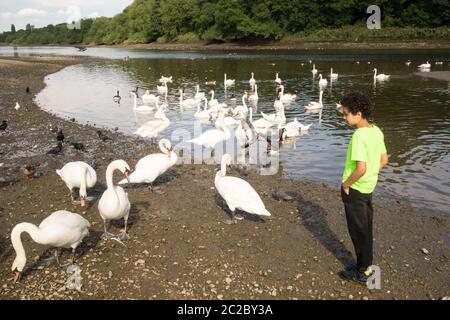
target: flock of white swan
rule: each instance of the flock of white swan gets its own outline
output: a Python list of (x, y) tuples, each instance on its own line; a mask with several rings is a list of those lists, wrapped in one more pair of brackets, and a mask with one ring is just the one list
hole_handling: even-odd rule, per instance
[[(295, 101), (296, 94), (285, 93), (282, 81), (277, 73), (274, 81), (278, 86), (278, 94), (274, 103), (275, 112), (271, 114), (261, 113), (261, 118), (253, 121), (253, 107), (258, 103), (258, 88), (253, 72), (248, 83), (253, 90), (245, 91), (242, 97), (242, 105), (232, 107), (214, 98), (214, 91), (210, 91), (211, 96), (208, 101), (205, 93), (200, 91), (199, 84), (193, 98), (183, 99), (183, 89), (179, 89), (179, 104), (181, 108), (196, 108), (195, 119), (208, 119), (214, 122), (216, 128), (208, 130), (188, 142), (213, 149), (215, 145), (230, 138), (232, 128), (241, 147), (247, 146), (255, 141), (258, 136), (267, 136), (269, 128), (276, 127), (282, 131), (281, 138), (296, 137), (301, 131), (307, 131), (311, 125), (303, 125), (295, 119), (288, 123), (284, 112), (285, 106)], [(120, 159), (111, 162), (106, 169), (106, 180), (107, 188), (103, 193), (98, 203), (98, 211), (104, 225), (103, 239), (128, 240), (127, 223), (131, 206), (127, 192), (120, 186), (126, 183), (146, 183), (151, 184), (177, 162), (178, 157), (168, 139), (160, 139), (159, 146), (161, 153), (151, 154), (140, 159), (132, 172), (126, 161)], [(78, 214), (63, 210), (59, 210), (49, 215), (38, 226), (25, 222), (17, 224), (12, 230), (11, 239), (16, 256), (11, 268), (14, 273), (13, 281), (18, 282), (26, 263), (26, 255), (21, 239), (21, 234), (26, 231), (36, 243), (58, 248), (71, 248), (73, 253), (72, 262), (74, 261), (75, 251), (78, 246), (89, 233), (90, 222)], [(271, 216), (259, 195), (249, 183), (241, 178), (226, 176), (226, 166), (231, 164), (231, 155), (223, 154), (221, 161), (221, 169), (216, 173), (214, 183), (218, 192), (225, 201), (232, 214), (232, 218), (225, 223), (234, 223), (244, 217), (236, 213), (236, 209), (258, 216)], [(96, 171), (85, 162), (75, 161), (66, 164), (56, 171), (69, 190), (73, 202), (73, 188), (79, 189), (79, 204), (84, 208), (88, 199), (87, 190), (94, 187), (97, 181)], [(129, 93), (134, 96), (133, 109), (137, 112), (155, 112), (154, 118), (136, 130), (135, 134), (145, 137), (155, 138), (171, 124), (165, 113), (166, 103), (160, 103), (160, 96), (150, 94), (148, 90), (142, 97), (143, 105), (138, 105), (137, 90)], [(313, 101), (303, 107), (307, 110), (319, 110), (323, 108), (323, 87), (327, 86), (328, 81), (319, 74), (319, 102)], [(107, 231), (107, 224), (110, 220), (124, 219), (124, 228), (117, 236)], [(158, 94), (167, 96), (168, 90), (167, 84), (172, 82), (172, 77), (161, 77), (162, 86), (157, 86)], [(390, 75), (378, 74), (374, 68), (374, 81), (383, 81), (389, 79)], [(235, 86), (235, 79), (230, 79), (224, 73), (224, 88)], [(125, 177), (114, 186), (113, 174), (117, 170)], [(428, 62), (419, 66), (420, 70), (427, 70), (431, 67)], [(339, 78), (332, 68), (329, 75), (331, 80)], [(118, 92), (112, 99), (120, 104), (120, 96)], [(314, 77), (318, 72), (314, 63), (311, 71)], [(210, 81), (207, 85), (216, 84)]]

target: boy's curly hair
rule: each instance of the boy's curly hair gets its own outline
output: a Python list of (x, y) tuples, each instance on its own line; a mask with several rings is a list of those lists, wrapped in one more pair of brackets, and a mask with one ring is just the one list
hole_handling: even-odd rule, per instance
[(342, 106), (347, 108), (355, 116), (357, 112), (361, 112), (363, 118), (367, 119), (370, 115), (372, 111), (371, 103), (367, 95), (361, 92), (355, 91), (357, 92), (349, 92), (345, 93), (343, 97), (341, 98), (341, 102)]

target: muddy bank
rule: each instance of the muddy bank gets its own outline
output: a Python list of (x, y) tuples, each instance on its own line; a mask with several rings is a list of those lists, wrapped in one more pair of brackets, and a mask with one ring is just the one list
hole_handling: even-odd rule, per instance
[[(374, 262), (381, 267), (381, 290), (373, 290), (343, 281), (336, 274), (346, 265), (353, 262), (353, 249), (348, 235), (339, 191), (326, 185), (307, 181), (294, 181), (277, 176), (260, 176), (251, 171), (231, 170), (229, 174), (243, 177), (253, 185), (272, 214), (270, 219), (260, 220), (249, 216), (233, 225), (223, 224), (227, 216), (222, 202), (214, 188), (215, 165), (177, 165), (157, 181), (158, 191), (152, 192), (145, 186), (126, 187), (132, 205), (129, 223), (130, 239), (124, 244), (100, 239), (103, 225), (97, 209), (97, 201), (106, 187), (105, 170), (110, 161), (122, 158), (133, 167), (141, 156), (158, 151), (155, 147), (140, 139), (104, 131), (113, 141), (104, 142), (97, 137), (96, 128), (61, 119), (40, 110), (32, 101), (33, 96), (43, 88), (43, 77), (68, 65), (89, 61), (85, 59), (52, 58), (0, 59), (0, 121), (8, 120), (8, 128), (0, 134), (0, 229), (0, 299), (413, 299), (437, 299), (450, 294), (448, 284), (449, 220), (434, 216), (430, 210), (417, 211), (405, 200), (400, 201), (376, 195), (374, 224), (375, 250)], [(27, 234), (22, 236), (28, 260), (22, 281), (14, 286), (8, 279), (12, 277), (10, 268), (15, 255), (10, 240), (10, 232), (17, 223), (25, 221), (39, 224), (50, 212), (63, 209), (81, 214), (92, 223), (91, 234), (78, 249), (77, 262), (81, 269), (82, 289), (78, 291), (64, 289), (68, 275), (50, 260), (53, 251), (33, 242)], [(71, 203), (68, 190), (54, 171), (73, 160), (84, 160), (97, 170), (98, 182), (87, 194), (96, 197), (85, 210)], [(56, 145), (56, 134), (49, 130), (50, 125), (62, 128), (67, 140), (60, 155), (46, 155), (47, 151)], [(275, 186), (293, 195), (294, 201), (279, 202), (271, 196)], [(23, 175), (25, 165), (33, 165), (38, 178), (28, 179)], [(75, 150), (69, 142), (84, 143), (85, 151)], [(123, 225), (120, 220), (111, 226), (113, 232), (118, 232)], [(72, 254), (64, 250), (61, 261), (66, 263)], [(16, 101), (22, 106), (19, 110), (13, 109)], [(27, 85), (32, 91), (26, 94)]]

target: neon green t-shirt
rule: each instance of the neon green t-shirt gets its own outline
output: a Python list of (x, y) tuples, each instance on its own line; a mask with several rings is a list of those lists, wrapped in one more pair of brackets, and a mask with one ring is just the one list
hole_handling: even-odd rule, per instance
[(355, 189), (364, 194), (368, 194), (373, 192), (377, 183), (380, 166), (381, 155), (387, 153), (384, 141), (384, 136), (381, 130), (376, 125), (372, 125), (371, 127), (358, 128), (353, 134), (347, 150), (346, 163), (343, 175), (342, 182), (346, 181), (348, 178), (356, 168), (357, 161), (366, 162), (366, 173), (350, 186)]

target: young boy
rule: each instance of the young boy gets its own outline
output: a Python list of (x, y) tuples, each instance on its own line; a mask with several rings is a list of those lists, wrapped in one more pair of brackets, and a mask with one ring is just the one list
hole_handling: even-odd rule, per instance
[(364, 285), (371, 274), (370, 266), (372, 265), (373, 253), (372, 220), (373, 216), (372, 195), (378, 180), (378, 173), (388, 162), (388, 158), (382, 131), (375, 125), (368, 121), (371, 111), (371, 105), (368, 97), (360, 92), (345, 93), (341, 100), (343, 115), (348, 125), (357, 128), (353, 134), (347, 150), (346, 163), (342, 179), (341, 196), (344, 204), (348, 228), (355, 250), (357, 258), (357, 264), (339, 272), (340, 276), (347, 280), (352, 280)]

